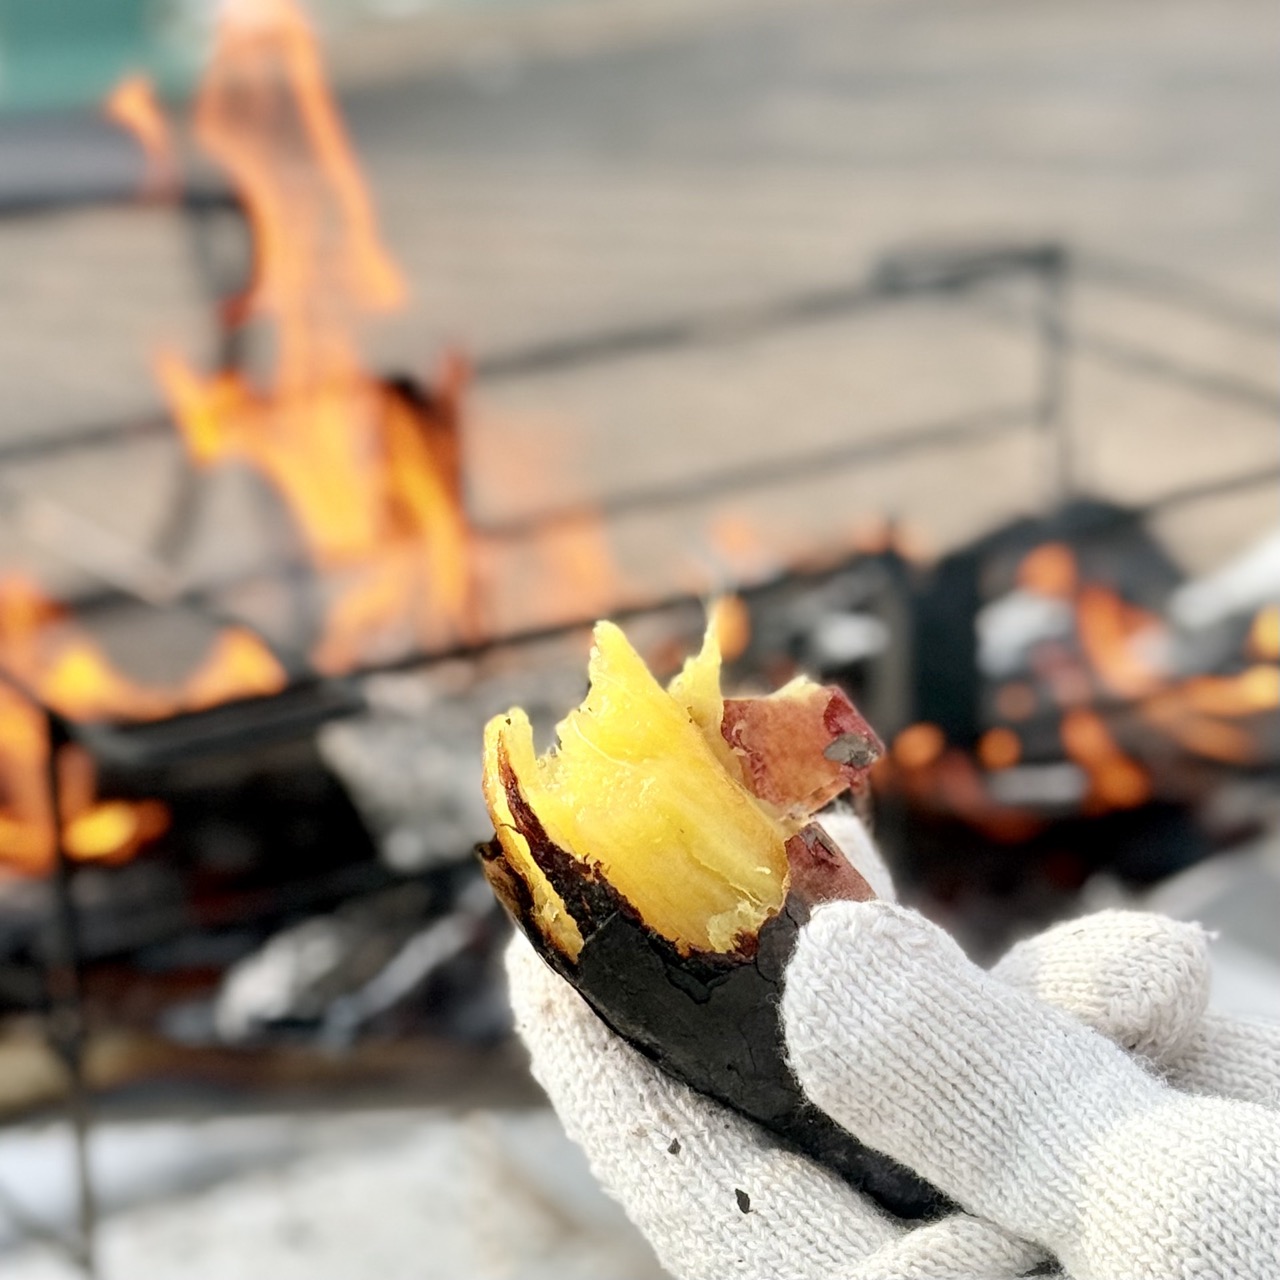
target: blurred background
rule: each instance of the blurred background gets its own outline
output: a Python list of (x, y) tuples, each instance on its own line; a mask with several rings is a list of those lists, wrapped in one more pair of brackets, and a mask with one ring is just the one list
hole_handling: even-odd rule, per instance
[(1280, 1015), (1280, 436), (1277, 432), (1277, 12), (1264, 3), (759, 0), (0, 0), (0, 1255), (10, 1277), (655, 1277), (660, 1269), (560, 1131), (511, 1039), (499, 958), (507, 930), (470, 853), (490, 833), (479, 793), (479, 734), (488, 715), (524, 704), (544, 732), (582, 696), (590, 622), (615, 615), (658, 672), (676, 670), (715, 595), (735, 688), (768, 690), (801, 670), (845, 684), (889, 745), (875, 772), (877, 829), (903, 893), (984, 960), (1046, 923), (1107, 904), (1147, 905), (1219, 928), (1216, 999), (1227, 1008)]

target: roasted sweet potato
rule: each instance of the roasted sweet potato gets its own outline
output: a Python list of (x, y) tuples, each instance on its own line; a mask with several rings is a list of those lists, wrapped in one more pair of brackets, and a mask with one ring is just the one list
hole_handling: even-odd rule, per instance
[(864, 878), (812, 817), (848, 787), (861, 788), (880, 743), (844, 694), (800, 679), (770, 697), (723, 700), (720, 690), (720, 656), (712, 634), (666, 690), (656, 681), (618, 628), (604, 622), (596, 628), (587, 699), (558, 726), (558, 747), (538, 758), (528, 720), (518, 709), (491, 721), (485, 736), (485, 794), (497, 836), (480, 851), (489, 881), (546, 963), (572, 983), (608, 1025), (674, 1076), (769, 1128), (782, 1140), (815, 1157), (903, 1217), (924, 1217), (945, 1208), (942, 1198), (911, 1172), (860, 1145), (804, 1099), (786, 1063), (778, 1010), (782, 977), (798, 931), (815, 902), (835, 898), (859, 900), (874, 896)]

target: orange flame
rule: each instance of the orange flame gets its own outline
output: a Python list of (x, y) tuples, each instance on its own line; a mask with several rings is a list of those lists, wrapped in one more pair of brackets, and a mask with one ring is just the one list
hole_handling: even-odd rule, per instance
[[(310, 561), (319, 625), (299, 642), (316, 670), (329, 674), (474, 637), (480, 629), (477, 548), (464, 512), (460, 410), (470, 373), (463, 360), (446, 357), (430, 397), (371, 376), (362, 365), (355, 334), (363, 316), (395, 307), (405, 299), (405, 284), (383, 243), (343, 125), (323, 79), (316, 39), (295, 0), (228, 0), (219, 9), (214, 51), (195, 105), (193, 138), (231, 177), (246, 210), (255, 242), (253, 284), (229, 305), (227, 320), (239, 325), (256, 318), (272, 324), (275, 364), (261, 384), (237, 373), (202, 374), (171, 349), (156, 352), (155, 367), (191, 464), (200, 470), (245, 465), (267, 479), (294, 521)], [(224, 626), (195, 669), (174, 685), (159, 688), (127, 677), (74, 619), (22, 578), (0, 582), (0, 668), (29, 699), (70, 719), (153, 719), (281, 690), (288, 677), (274, 655), (247, 628)], [(38, 809), (47, 776), (27, 709), (6, 712), (18, 729), (0, 757), (1, 848), (25, 866), (44, 865), (52, 821)], [(63, 842), (80, 856), (114, 856), (159, 829), (157, 810), (82, 799)], [(109, 117), (132, 131), (147, 150), (154, 182), (171, 182), (176, 169), (172, 133), (147, 82), (134, 76), (118, 86), (104, 106)], [(560, 581), (549, 585), (580, 590), (613, 582), (595, 520), (585, 520), (555, 548)]]
[(178, 169), (175, 150), (168, 123), (156, 99), (151, 82), (143, 75), (131, 75), (122, 80), (104, 101), (103, 110), (108, 119), (133, 134), (143, 149), (148, 164), (144, 190), (150, 194), (165, 194), (176, 186)]
[(1094, 669), (1108, 691), (1123, 698), (1140, 698), (1160, 688), (1168, 676), (1146, 652), (1163, 631), (1162, 623), (1154, 614), (1129, 604), (1107, 588), (1094, 584), (1084, 584), (1077, 595), (1077, 627), (1080, 644)]
[(202, 710), (232, 698), (276, 693), (286, 684), (286, 672), (255, 635), (234, 626), (221, 632), (197, 668), (174, 687), (145, 686), (118, 672), (93, 640), (59, 607), (45, 597), (34, 584), (16, 575), (0, 581), (0, 668), (49, 708), (70, 719), (156, 719), (182, 712)]
[[(45, 874), (53, 863), (55, 852), (50, 795), (49, 746), (45, 716), (20, 693), (0, 683), (0, 864), (27, 874)], [(61, 800), (62, 844), (68, 856), (79, 861), (123, 861), (168, 829), (168, 808), (156, 801), (97, 800), (94, 766), (83, 749), (73, 744), (59, 750), (57, 768)]]
[(745, 652), (750, 642), (752, 629), (750, 611), (743, 599), (737, 595), (719, 596), (712, 604), (710, 610), (710, 624), (723, 659), (727, 662), (733, 662)]
[(1074, 708), (1064, 715), (1060, 730), (1063, 746), (1068, 756), (1084, 769), (1090, 779), (1090, 793), (1086, 804), (1096, 811), (1138, 807), (1151, 797), (1151, 785), (1146, 771), (1121, 750), (1100, 716), (1084, 708)]
[(979, 740), (977, 746), (978, 757), (985, 768), (992, 771), (1010, 768), (1018, 763), (1022, 754), (1022, 744), (1017, 734), (1009, 728), (999, 726), (986, 731)]
[(1020, 564), (1016, 576), (1018, 585), (1025, 590), (1051, 598), (1068, 599), (1075, 593), (1078, 581), (1078, 573), (1074, 553), (1063, 543), (1054, 542), (1040, 545), (1026, 555)]
[[(53, 855), (46, 722), (33, 700), (70, 719), (152, 719), (206, 708), (236, 697), (277, 692), (286, 683), (285, 671), (253, 634), (231, 627), (220, 633), (200, 664), (178, 685), (166, 688), (147, 687), (119, 673), (89, 635), (31, 582), (17, 575), (0, 581), (0, 669), (25, 692), (0, 683), (0, 863), (30, 872), (47, 870)], [(167, 827), (167, 811), (157, 802), (96, 801), (91, 762), (76, 749), (67, 748), (70, 773), (59, 773), (64, 795), (63, 844), (70, 857), (112, 860), (127, 857)]]
[(1275, 662), (1280, 660), (1280, 603), (1262, 607), (1258, 612), (1252, 623), (1246, 644), (1248, 653), (1256, 659)]
[(332, 358), (349, 356), (345, 335), (317, 322), (312, 308), (334, 303), (383, 310), (399, 305), (407, 295), (403, 280), (379, 240), (373, 208), (325, 81), (316, 40), (307, 20), (293, 0), (232, 0), (222, 7), (212, 60), (196, 104), (195, 133), (203, 147), (226, 168), (247, 203), (259, 259), (251, 306), (276, 313), (280, 321), (282, 383), (310, 386), (319, 368), (328, 372)]
[[(1080, 581), (1072, 552), (1062, 544), (1045, 544), (1025, 559), (1019, 570), (1019, 582), (1047, 594), (1069, 593), (1075, 597), (1077, 636), (1092, 673), (1107, 693), (1136, 703), (1143, 718), (1195, 754), (1225, 763), (1248, 764), (1258, 758), (1259, 746), (1247, 728), (1223, 722), (1268, 712), (1280, 707), (1280, 671), (1273, 663), (1280, 646), (1280, 606), (1266, 606), (1256, 614), (1246, 642), (1247, 652), (1261, 660), (1236, 675), (1172, 678), (1157, 656), (1166, 634), (1162, 620), (1151, 612), (1129, 604), (1106, 586)], [(1063, 728), (1091, 760), (1095, 757), (1108, 759), (1103, 782), (1095, 770), (1093, 803), (1127, 806), (1125, 798), (1150, 789), (1149, 779), (1139, 784), (1136, 765), (1116, 763), (1114, 750), (1101, 746), (1102, 724), (1076, 718)], [(1041, 669), (1063, 705), (1079, 704), (1088, 697), (1084, 672), (1073, 666), (1065, 650), (1039, 654)]]
[(254, 284), (239, 306), (240, 319), (256, 313), (271, 317), (278, 335), (276, 368), (269, 389), (257, 390), (237, 375), (201, 376), (173, 352), (160, 352), (156, 368), (193, 463), (204, 468), (240, 461), (268, 477), (297, 522), (327, 593), (326, 625), (310, 656), (317, 669), (331, 673), (415, 644), (434, 645), (471, 635), (476, 625), (470, 537), (462, 507), (457, 408), (468, 378), (457, 359), (446, 363), (437, 404), (421, 406), (364, 372), (352, 334), (359, 314), (393, 308), (405, 299), (404, 283), (379, 238), (373, 211), (323, 76), (315, 38), (292, 0), (241, 0), (225, 7), (211, 66), (197, 101), (195, 131), (200, 144), (229, 172), (247, 206), (258, 256)]

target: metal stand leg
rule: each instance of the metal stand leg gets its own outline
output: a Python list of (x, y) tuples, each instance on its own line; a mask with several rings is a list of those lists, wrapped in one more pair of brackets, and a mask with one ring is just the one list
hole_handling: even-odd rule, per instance
[(1057, 246), (1043, 264), (1043, 288), (1039, 319), (1042, 352), (1037, 417), (1047, 454), (1050, 507), (1060, 507), (1075, 494), (1080, 480), (1067, 402), (1068, 363), (1070, 358), (1067, 314), (1070, 261), (1069, 251), (1063, 246)]
[(48, 1033), (51, 1046), (64, 1066), (67, 1079), (67, 1114), (73, 1132), (77, 1187), (77, 1228), (70, 1246), (77, 1264), (89, 1278), (96, 1275), (95, 1256), (96, 1208), (89, 1157), (90, 1099), (84, 1072), (85, 1025), (75, 911), (72, 895), (72, 870), (63, 843), (58, 754), (70, 739), (64, 723), (55, 714), (47, 714), (49, 755), (48, 768), (54, 859), (50, 880), (51, 928), (46, 967), (48, 1006)]

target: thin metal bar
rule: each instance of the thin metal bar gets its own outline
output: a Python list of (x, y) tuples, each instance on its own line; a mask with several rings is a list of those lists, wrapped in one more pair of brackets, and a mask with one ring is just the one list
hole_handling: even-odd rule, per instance
[(806, 453), (761, 459), (733, 467), (615, 493), (593, 503), (574, 503), (496, 522), (472, 521), (471, 530), (480, 537), (507, 540), (522, 538), (589, 518), (609, 520), (681, 506), (760, 489), (772, 489), (852, 467), (889, 460), (918, 449), (1012, 431), (1038, 419), (1036, 406), (1017, 405), (981, 411), (902, 433), (849, 442)]
[[(1037, 404), (997, 407), (896, 434), (837, 444), (820, 450), (778, 458), (764, 458), (744, 464), (615, 493), (595, 502), (573, 502), (501, 520), (470, 519), (468, 530), (477, 539), (500, 541), (517, 540), (588, 520), (612, 520), (710, 501), (728, 494), (779, 488), (835, 471), (886, 461), (920, 449), (1010, 432), (1039, 421)], [(186, 610), (212, 621), (241, 622), (236, 616), (223, 614), (217, 600), (225, 590), (246, 584), (246, 578), (238, 577), (192, 585), (160, 602), (166, 607)], [(84, 619), (119, 604), (120, 592), (109, 590), (83, 594), (76, 599), (77, 615)], [(310, 560), (289, 559), (272, 566), (271, 575), (276, 582), (288, 575), (305, 575), (313, 571)], [(292, 673), (304, 669), (306, 661), (297, 653), (271, 643), (272, 652)]]
[[(983, 255), (980, 260), (954, 255), (931, 255), (927, 269), (918, 264), (926, 255), (888, 256), (866, 280), (796, 293), (751, 306), (719, 310), (603, 332), (560, 338), (511, 351), (479, 356), (472, 364), (477, 382), (491, 383), (652, 354), (688, 346), (730, 341), (800, 324), (825, 322), (851, 315), (872, 306), (893, 304), (911, 297), (952, 296), (990, 279), (1022, 271), (1041, 271), (1049, 247), (1030, 252), (1017, 249)], [(123, 435), (157, 436), (173, 430), (169, 418), (155, 414), (129, 424), (91, 424), (50, 437), (23, 438), (0, 444), (0, 465), (75, 449), (110, 446)]]
[(1164, 303), (1270, 337), (1280, 334), (1280, 317), (1273, 305), (1244, 298), (1197, 279), (1167, 268), (1129, 261), (1091, 250), (1076, 255), (1075, 274), (1084, 277), (1092, 284), (1160, 299)]
[(1280, 463), (1244, 474), (1203, 481), (1177, 489), (1148, 500), (1139, 506), (1138, 513), (1143, 516), (1158, 514), (1168, 508), (1223, 496), (1263, 484), (1275, 484), (1280, 481)]
[(1070, 351), (1067, 314), (1070, 259), (1064, 247), (1043, 263), (1041, 270), (1041, 295), (1038, 322), (1041, 356), (1037, 419), (1048, 457), (1050, 505), (1061, 506), (1075, 494), (1079, 480), (1074, 435), (1067, 405)]
[[(431, 652), (415, 651), (387, 661), (368, 665), (341, 678), (310, 677), (296, 682), (278, 694), (226, 702), (207, 710), (182, 714), (151, 723), (76, 723), (71, 729), (99, 760), (127, 766), (140, 766), (232, 749), (244, 741), (265, 742), (362, 709), (366, 705), (358, 683), (366, 676), (421, 670), (452, 661), (476, 659), (510, 649), (561, 639), (589, 631), (599, 617), (593, 613), (457, 643)], [(850, 553), (824, 563), (788, 568), (753, 583), (725, 584), (723, 588), (749, 600), (782, 587), (827, 581), (866, 563), (863, 553)], [(661, 597), (616, 604), (608, 615), (619, 622), (686, 609), (701, 611), (710, 592), (686, 590)]]
[(46, 970), (48, 990), (48, 1029), (51, 1046), (63, 1065), (67, 1082), (66, 1108), (74, 1140), (77, 1210), (76, 1231), (71, 1246), (75, 1262), (87, 1277), (97, 1276), (95, 1253), (97, 1214), (90, 1162), (89, 1142), (91, 1111), (84, 1062), (86, 1033), (75, 906), (72, 894), (72, 870), (63, 839), (62, 800), (59, 772), (59, 753), (71, 740), (67, 724), (53, 712), (46, 712), (48, 751), (48, 782), (54, 862), (49, 882), (52, 903), (50, 944)]

